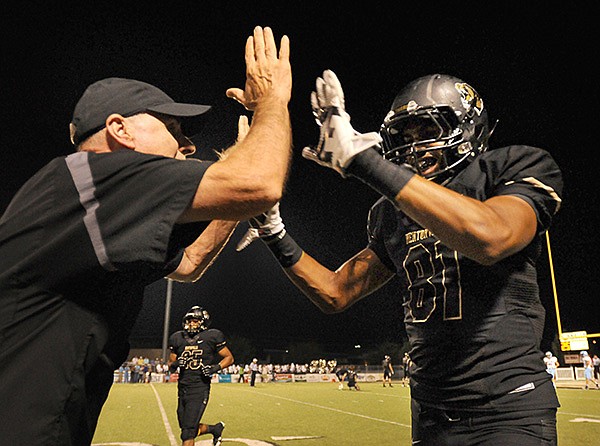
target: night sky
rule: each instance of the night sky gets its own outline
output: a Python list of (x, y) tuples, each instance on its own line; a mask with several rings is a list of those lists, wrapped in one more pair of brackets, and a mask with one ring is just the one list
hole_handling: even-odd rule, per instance
[[(54, 157), (69, 154), (68, 125), (74, 105), (87, 85), (106, 76), (130, 77), (155, 84), (177, 101), (213, 104), (213, 110), (204, 118), (197, 141), (200, 157), (214, 158), (213, 149), (223, 149), (234, 142), (238, 115), (245, 112), (241, 106), (225, 96), (225, 89), (244, 85), (244, 43), (255, 25), (272, 26), (278, 42), (283, 34), (290, 36), (294, 89), (290, 107), (294, 137), (294, 159), (280, 213), (290, 233), (307, 252), (333, 270), (366, 245), (366, 216), (377, 195), (361, 183), (350, 181), (301, 157), (302, 147), (316, 142), (318, 133), (308, 100), (316, 77), (329, 67), (341, 80), (353, 126), (360, 132), (377, 130), (398, 90), (411, 79), (435, 72), (452, 74), (474, 85), (485, 101), (491, 121), (500, 120), (490, 145), (525, 144), (547, 148), (562, 168), (565, 182), (563, 206), (550, 230), (555, 279), (563, 331), (600, 332), (598, 294), (600, 271), (595, 253), (599, 244), (597, 157), (591, 154), (598, 144), (599, 75), (592, 67), (595, 56), (586, 49), (599, 37), (593, 11), (562, 9), (539, 1), (524, 11), (518, 1), (490, 3), (474, 9), (465, 2), (445, 2), (453, 5), (438, 10), (437, 2), (419, 2), (419, 6), (376, 7), (377, 2), (359, 2), (370, 6), (350, 7), (344, 2), (194, 2), (178, 1), (149, 6), (93, 2), (94, 7), (79, 4), (68, 7), (57, 2), (30, 2), (2, 7), (2, 112), (1, 213), (24, 181)], [(242, 222), (219, 259), (197, 284), (174, 283), (170, 332), (179, 329), (183, 314), (191, 305), (201, 304), (213, 315), (213, 325), (229, 335), (261, 340), (262, 346), (276, 348), (291, 342), (309, 340), (341, 349), (358, 343), (403, 342), (402, 306), (393, 281), (340, 315), (324, 315), (290, 284), (269, 251), (258, 241), (239, 254), (233, 248), (248, 226)], [(167, 284), (164, 280), (148, 287), (145, 303), (132, 336), (133, 344), (161, 346)], [(548, 311), (544, 349), (557, 331), (549, 261), (545, 251), (539, 264), (542, 299)]]

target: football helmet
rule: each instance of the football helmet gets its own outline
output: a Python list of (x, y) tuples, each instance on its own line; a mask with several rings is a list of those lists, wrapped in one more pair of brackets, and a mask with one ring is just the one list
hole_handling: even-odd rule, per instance
[(208, 329), (210, 322), (210, 316), (208, 312), (203, 308), (199, 306), (193, 306), (185, 315), (182, 322), (183, 328), (186, 332), (191, 333), (197, 333), (204, 330)]
[[(384, 158), (398, 164), (410, 164), (421, 176), (441, 183), (454, 176), (488, 148), (488, 140), (492, 133), (489, 128), (487, 110), (482, 99), (472, 86), (458, 78), (443, 74), (431, 74), (417, 79), (411, 82), (399, 92), (381, 126), (380, 131), (383, 141), (382, 154)], [(435, 170), (431, 171), (432, 165), (438, 164)]]
[(553, 357), (552, 356), (552, 353), (549, 351), (545, 353), (545, 356), (549, 358)]

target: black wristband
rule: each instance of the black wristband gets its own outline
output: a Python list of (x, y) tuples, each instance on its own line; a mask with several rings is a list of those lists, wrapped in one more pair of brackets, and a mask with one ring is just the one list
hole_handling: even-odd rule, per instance
[(267, 245), (281, 265), (285, 268), (290, 267), (297, 263), (302, 255), (303, 251), (302, 250), (284, 228), (280, 233), (262, 239)]
[(379, 154), (375, 148), (370, 148), (363, 151), (357, 155), (346, 169), (346, 173), (362, 181), (390, 200), (395, 201), (396, 196), (406, 184), (416, 173), (407, 165), (398, 165), (391, 162), (387, 161)]

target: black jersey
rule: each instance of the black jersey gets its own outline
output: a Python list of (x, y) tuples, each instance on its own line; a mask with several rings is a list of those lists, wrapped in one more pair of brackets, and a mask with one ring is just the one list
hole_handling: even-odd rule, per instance
[(443, 245), (435, 235), (420, 226), (394, 207), (390, 201), (381, 198), (372, 208), (369, 217), (369, 246), (389, 269), (397, 273), (403, 297), (404, 319), (411, 347), (413, 385), (410, 395), (422, 403), (450, 409), (490, 410), (499, 405), (506, 407), (517, 405), (524, 410), (529, 403), (534, 407), (555, 407), (559, 404), (553, 391), (530, 402), (517, 402), (509, 396), (539, 387), (551, 378), (544, 369), (539, 348), (544, 324), (545, 312), (540, 302), (536, 271), (536, 261), (540, 254), (544, 234), (561, 203), (562, 181), (560, 170), (547, 152), (529, 146), (511, 146), (483, 153), (446, 186), (460, 193), (481, 201), (500, 195), (515, 195), (527, 201), (537, 214), (538, 228), (536, 237), (525, 249), (491, 266), (484, 266)]
[[(192, 200), (209, 163), (179, 160), (145, 154), (126, 149), (115, 152), (99, 154), (82, 152), (54, 159), (27, 181), (14, 197), (0, 219), (0, 360), (3, 389), (20, 389), (2, 393), (1, 420), (0, 435), (7, 443), (16, 444), (26, 438), (33, 444), (48, 444), (48, 438), (58, 438), (59, 432), (67, 432), (66, 423), (79, 427), (76, 436), (83, 442), (86, 435), (92, 436), (97, 418), (112, 381), (112, 372), (127, 358), (129, 333), (141, 308), (145, 286), (166, 276), (177, 268), (185, 248), (199, 236), (209, 222), (180, 225), (176, 222)], [(23, 413), (36, 422), (23, 423)]]
[[(66, 301), (73, 302), (101, 318), (106, 326), (106, 332), (97, 338), (102, 342), (122, 342), (126, 340), (141, 307), (144, 287), (174, 271), (180, 262), (184, 249), (197, 238), (209, 222), (178, 225), (176, 221), (192, 200), (202, 176), (211, 163), (175, 159), (123, 150), (109, 154), (81, 152), (54, 159), (29, 180), (14, 197), (0, 220), (0, 348), (2, 363), (12, 362), (24, 343), (36, 339), (45, 340), (43, 326), (57, 320)], [(14, 330), (15, 322), (30, 320), (31, 324), (22, 333)], [(32, 319), (34, 315), (41, 319), (35, 324)], [(48, 345), (41, 349), (52, 350)]]
[(353, 386), (356, 382), (357, 377), (357, 373), (355, 370), (349, 369), (347, 372), (347, 377), (349, 385)]
[(391, 360), (387, 359), (383, 359), (382, 362), (382, 366), (383, 370), (390, 370), (391, 368)]
[(200, 332), (192, 337), (187, 332), (183, 330), (173, 333), (169, 339), (169, 347), (176, 356), (180, 364), (178, 381), (180, 385), (210, 385), (211, 378), (205, 376), (202, 372), (202, 365), (210, 365), (218, 363), (220, 358), (218, 352), (226, 346), (226, 341), (223, 333), (217, 329), (208, 329)]

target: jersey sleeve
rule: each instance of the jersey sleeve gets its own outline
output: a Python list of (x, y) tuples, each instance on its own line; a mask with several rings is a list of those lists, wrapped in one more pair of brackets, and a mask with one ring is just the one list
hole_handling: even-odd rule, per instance
[(171, 352), (172, 353), (177, 354), (177, 349), (178, 345), (177, 338), (178, 340), (177, 333), (174, 333), (170, 335), (168, 341), (168, 346)]
[(215, 352), (219, 352), (221, 350), (225, 347), (227, 343), (224, 334), (220, 330), (216, 329), (211, 329), (211, 335), (215, 348)]
[(85, 221), (88, 232), (100, 261), (106, 269), (123, 270), (134, 270), (140, 266), (157, 269), (171, 268), (181, 254), (181, 249), (198, 237), (209, 222), (189, 225), (179, 225), (175, 222), (191, 202), (204, 174), (212, 162), (200, 162), (196, 160), (180, 160), (144, 154), (128, 150), (123, 150), (115, 153), (103, 154), (78, 153), (67, 157), (69, 169), (79, 193), (81, 202), (86, 209)]
[(527, 146), (509, 146), (504, 157), (501, 151), (490, 151), (490, 158), (484, 158), (486, 168), (490, 173), (489, 177), (493, 179), (492, 172), (498, 172), (494, 186), (494, 195), (512, 195), (520, 197), (529, 203), (536, 213), (538, 222), (538, 233), (544, 233), (549, 227), (553, 217), (559, 209), (562, 202), (561, 198), (563, 186), (562, 174), (557, 164), (548, 152), (538, 148)]
[(385, 215), (393, 211), (393, 206), (384, 198), (380, 198), (371, 208), (369, 212), (367, 224), (368, 244), (368, 248), (375, 252), (381, 262), (391, 271), (395, 271), (395, 268), (385, 246), (384, 239), (385, 235), (394, 231), (393, 224), (395, 217), (389, 218)]

